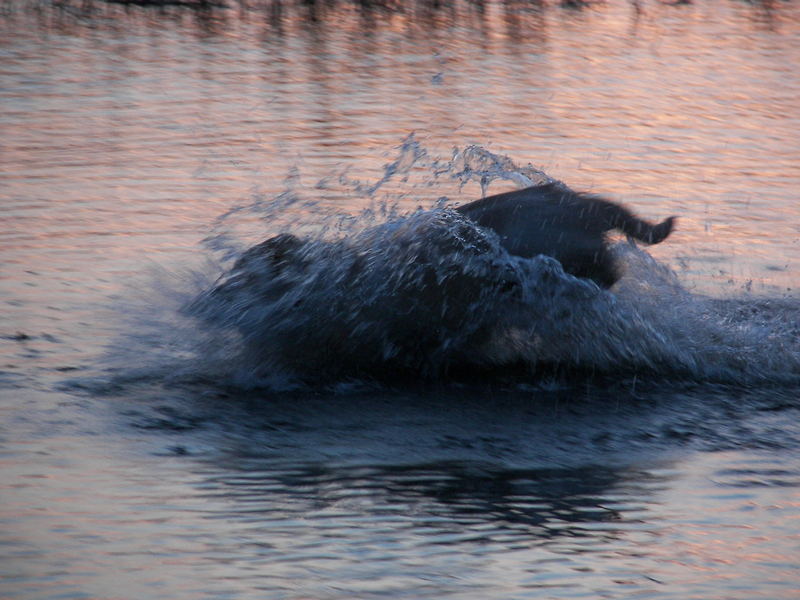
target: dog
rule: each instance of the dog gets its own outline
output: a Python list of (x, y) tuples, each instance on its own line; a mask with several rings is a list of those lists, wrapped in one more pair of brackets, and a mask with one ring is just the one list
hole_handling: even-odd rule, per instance
[(525, 258), (547, 255), (560, 262), (565, 273), (595, 281), (600, 288), (609, 288), (621, 277), (606, 235), (615, 228), (642, 242), (655, 245), (670, 236), (676, 218), (671, 217), (656, 226), (633, 215), (629, 210), (601, 197), (577, 193), (562, 184), (551, 183), (484, 198), (458, 207), (419, 212), (405, 218), (368, 228), (350, 237), (332, 241), (304, 239), (285, 232), (250, 247), (215, 284), (186, 307), (187, 313), (210, 322), (239, 329), (250, 360), (272, 362), (310, 379), (355, 374), (394, 377), (402, 374), (437, 373), (506, 359), (486, 357), (485, 350), (492, 346), (495, 333), (513, 325), (519, 316), (529, 275), (558, 269), (553, 260), (541, 265), (515, 265), (501, 256), (503, 251)]
[[(530, 258), (540, 255), (552, 257), (559, 261), (565, 272), (575, 276), (592, 280), (605, 289), (612, 287), (621, 278), (621, 271), (609, 247), (607, 237), (608, 231), (619, 230), (631, 238), (650, 245), (662, 242), (672, 233), (676, 218), (672, 216), (657, 224), (652, 224), (638, 217), (625, 207), (600, 196), (576, 192), (562, 183), (552, 182), (487, 197), (454, 208), (458, 214), (481, 227), (495, 232), (501, 244), (509, 254)], [(288, 267), (302, 268), (308, 265), (298, 257), (305, 242), (291, 234), (283, 233), (255, 245), (242, 255), (231, 270), (235, 273), (248, 273), (248, 266), (256, 262), (267, 265), (277, 273)]]
[(553, 182), (491, 196), (457, 207), (456, 211), (481, 227), (493, 230), (498, 235), (501, 245), (511, 254), (529, 258), (539, 255), (549, 256), (559, 261), (565, 272), (575, 276), (593, 280), (602, 288), (610, 288), (620, 279), (621, 273), (608, 244), (607, 233), (612, 230), (620, 230), (630, 238), (649, 244), (657, 244), (666, 239), (673, 230), (676, 217), (671, 217), (655, 225), (639, 218), (626, 208), (603, 197), (576, 192), (563, 184)]

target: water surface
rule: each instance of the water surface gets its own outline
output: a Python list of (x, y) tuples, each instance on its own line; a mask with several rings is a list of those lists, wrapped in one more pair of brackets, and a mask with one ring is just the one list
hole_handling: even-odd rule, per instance
[[(737, 598), (795, 598), (800, 592), (800, 478), (798, 282), (800, 225), (798, 142), (800, 18), (796, 2), (591, 3), (469, 2), (383, 4), (255, 2), (208, 9), (133, 7), (101, 2), (5, 2), (0, 17), (0, 357), (0, 596), (12, 598)], [(331, 241), (404, 220), (403, 214), (511, 188), (540, 170), (575, 187), (610, 194), (652, 220), (678, 215), (678, 231), (661, 246), (623, 251), (629, 275), (610, 294), (563, 296), (586, 288), (558, 274), (530, 306), (544, 307), (551, 344), (517, 337), (513, 348), (583, 356), (579, 372), (522, 372), (386, 383), (350, 379), (302, 388), (290, 377), (253, 368), (230, 318), (236, 307), (212, 305), (217, 325), (199, 322), (180, 309), (215, 282), (247, 245), (285, 229)], [(321, 314), (331, 296), (310, 293), (305, 299)], [(369, 333), (396, 313), (375, 311)], [(383, 244), (355, 248), (377, 258)]]

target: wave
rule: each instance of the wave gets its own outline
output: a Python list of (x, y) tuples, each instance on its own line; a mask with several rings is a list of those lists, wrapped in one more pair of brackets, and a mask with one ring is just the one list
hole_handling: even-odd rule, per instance
[[(469, 181), (478, 181), (484, 189), (497, 178), (519, 186), (551, 180), (545, 173), (474, 146), (454, 153), (447, 161), (430, 157), (412, 136), (403, 143), (396, 159), (385, 166), (383, 179), (368, 185), (341, 173), (315, 186), (327, 194), (367, 198), (368, 209), (357, 215), (326, 211), (293, 188), (296, 177), (278, 197), (260, 196), (220, 217), (206, 246), (230, 266), (183, 305), (180, 312), (202, 336), (194, 335), (195, 370), (242, 385), (322, 385), (351, 380), (427, 380), (508, 375), (536, 378), (544, 373), (619, 378), (674, 378), (740, 384), (794, 384), (800, 381), (800, 302), (796, 299), (716, 299), (689, 293), (670, 269), (628, 242), (618, 242), (612, 249), (626, 274), (610, 291), (564, 272), (557, 260), (543, 256), (527, 259), (507, 254), (492, 231), (482, 229), (449, 208), (449, 196), (442, 195), (430, 206), (404, 213), (386, 199), (402, 197), (390, 187), (441, 191), (449, 184), (456, 194)], [(242, 240), (256, 236), (269, 240), (252, 246)], [(243, 223), (250, 227), (249, 237), (236, 230)]]
[(626, 267), (626, 277), (611, 291), (602, 290), (595, 283), (566, 274), (556, 260), (543, 256), (527, 259), (509, 255), (492, 233), (478, 227), (449, 209), (433, 209), (402, 217), (336, 241), (291, 239), (292, 249), (278, 255), (263, 247), (244, 255), (229, 272), (185, 307), (188, 314), (227, 333), (235, 331), (240, 341), (239, 364), (256, 376), (279, 372), (307, 381), (319, 382), (347, 378), (445, 377), (478, 369), (485, 372), (513, 369), (588, 371), (605, 374), (661, 375), (742, 382), (791, 379), (800, 374), (800, 348), (797, 323), (798, 305), (791, 301), (716, 301), (686, 293), (672, 273), (640, 249), (621, 243), (613, 248)]

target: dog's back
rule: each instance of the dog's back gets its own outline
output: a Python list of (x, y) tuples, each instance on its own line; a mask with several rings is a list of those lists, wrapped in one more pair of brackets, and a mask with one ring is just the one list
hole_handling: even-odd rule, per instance
[(508, 253), (530, 258), (542, 254), (556, 258), (568, 273), (581, 277), (591, 278), (604, 287), (611, 287), (619, 278), (618, 270), (608, 249), (605, 236), (608, 231), (617, 229), (631, 237), (649, 244), (660, 243), (671, 233), (674, 223), (674, 216), (657, 225), (651, 224), (637, 217), (625, 208), (601, 197), (577, 193), (561, 184), (551, 183), (488, 197), (456, 208), (458, 212), (481, 226), (495, 230)]

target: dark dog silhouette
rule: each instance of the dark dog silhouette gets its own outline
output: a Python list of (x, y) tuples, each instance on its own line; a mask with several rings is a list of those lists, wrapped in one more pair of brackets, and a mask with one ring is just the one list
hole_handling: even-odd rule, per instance
[[(187, 313), (213, 324), (238, 328), (245, 350), (244, 365), (275, 365), (310, 381), (343, 376), (395, 377), (444, 374), (462, 369), (466, 372), (516, 359), (515, 350), (494, 345), (519, 318), (529, 319), (525, 295), (525, 285), (551, 281), (555, 264), (512, 265), (497, 254), (499, 242), (509, 254), (532, 258), (543, 254), (558, 260), (568, 274), (593, 280), (602, 287), (611, 287), (621, 275), (605, 235), (615, 228), (649, 245), (663, 241), (672, 232), (674, 217), (655, 226), (635, 216), (626, 208), (600, 197), (576, 193), (563, 185), (552, 183), (488, 197), (453, 209), (423, 211), (361, 231), (351, 237), (333, 240), (303, 239), (288, 233), (273, 236), (245, 251), (226, 274), (185, 308)], [(558, 285), (556, 290), (573, 290), (586, 291), (583, 285)], [(545, 284), (544, 299), (550, 298)]]
[[(567, 273), (579, 277), (591, 279), (604, 288), (610, 288), (622, 276), (606, 238), (608, 231), (620, 230), (631, 238), (649, 244), (661, 243), (673, 230), (675, 216), (655, 225), (639, 218), (626, 208), (603, 197), (575, 192), (562, 183), (549, 183), (487, 197), (458, 207), (455, 211), (481, 227), (493, 230), (499, 237), (501, 245), (511, 254), (527, 258), (544, 255), (557, 259)], [(302, 269), (307, 265), (299, 253), (305, 242), (293, 235), (284, 233), (268, 239), (247, 250), (234, 265), (232, 273), (244, 273), (252, 279), (248, 267), (255, 263), (267, 266), (276, 273), (288, 268)]]
[(558, 260), (566, 272), (578, 277), (589, 278), (605, 288), (611, 287), (622, 275), (609, 248), (606, 234), (616, 228), (630, 237), (648, 244), (656, 244), (667, 238), (673, 230), (675, 217), (670, 217), (656, 226), (637, 217), (626, 208), (602, 197), (575, 192), (561, 183), (549, 183), (491, 196), (457, 207), (457, 211), (480, 226), (495, 230), (504, 248), (511, 254), (527, 257), (546, 255)]

